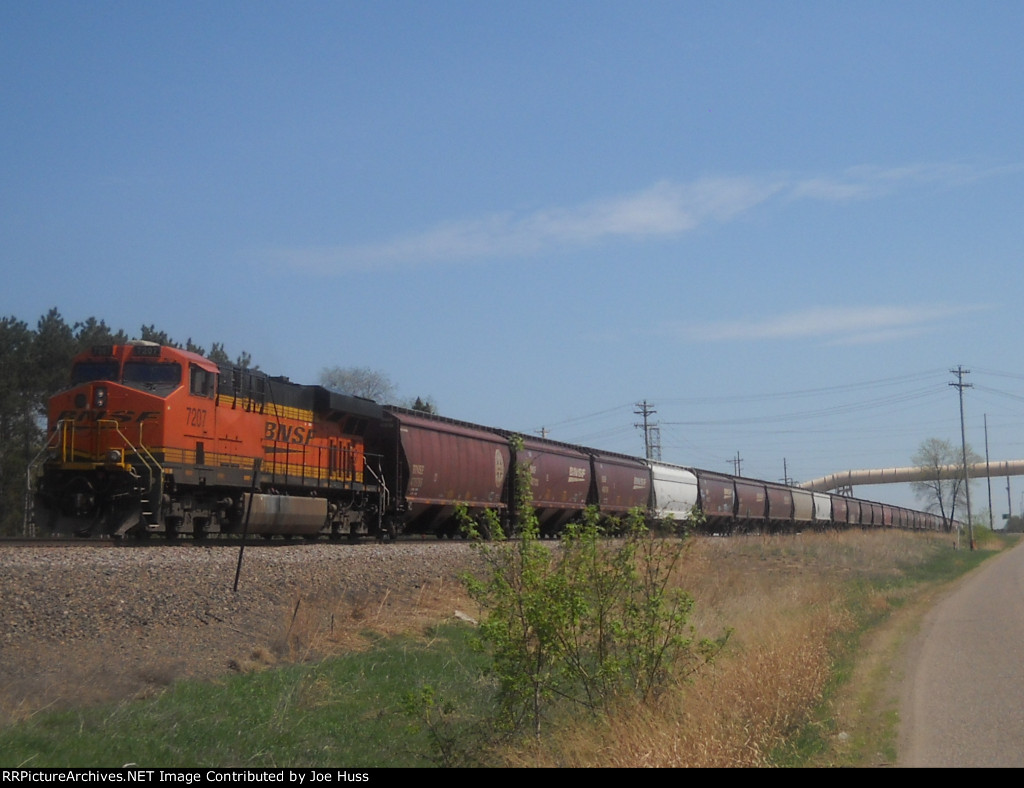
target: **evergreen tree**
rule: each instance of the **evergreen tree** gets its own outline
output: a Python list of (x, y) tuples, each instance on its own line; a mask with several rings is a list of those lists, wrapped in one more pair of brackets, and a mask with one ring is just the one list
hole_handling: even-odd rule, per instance
[(424, 399), (418, 396), (417, 396), (413, 404), (412, 404), (410, 409), (433, 415), (437, 414), (436, 406), (430, 398)]
[(55, 307), (45, 316), (39, 320), (34, 340), (32, 344), (32, 363), (34, 370), (31, 379), (29, 395), (33, 400), (36, 412), (45, 419), (46, 403), (49, 396), (67, 386), (70, 364), (73, 357), (79, 350), (72, 330)]
[(2, 318), (0, 322), (0, 534), (9, 535), (20, 533), (24, 517), (24, 505), (27, 466), (40, 445), (41, 431), (37, 414), (37, 403), (33, 397), (33, 352), (34, 336), (25, 323), (14, 318)]
[(124, 331), (113, 332), (102, 320), (98, 321), (93, 316), (84, 321), (74, 324), (75, 339), (78, 349), (83, 350), (99, 345), (106, 345), (123, 344), (129, 339)]
[(141, 326), (139, 340), (151, 342), (176, 348), (182, 347), (172, 340), (166, 332), (157, 330), (154, 324)]

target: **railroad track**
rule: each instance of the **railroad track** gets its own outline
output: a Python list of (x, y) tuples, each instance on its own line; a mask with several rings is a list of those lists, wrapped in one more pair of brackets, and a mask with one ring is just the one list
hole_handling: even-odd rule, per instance
[(96, 548), (117, 546), (112, 540), (86, 539), (67, 537), (0, 537), (0, 547), (92, 547)]
[[(240, 536), (231, 535), (224, 537), (208, 537), (199, 541), (188, 538), (184, 538), (168, 541), (162, 537), (141, 540), (133, 538), (120, 539), (89, 537), (0, 537), (0, 547), (24, 547), (29, 548), (56, 547), (101, 549), (106, 548), (117, 548), (128, 549), (142, 547), (191, 546), (200, 547), (238, 547), (243, 546), (266, 547), (283, 547), (321, 543), (328, 544), (327, 540), (316, 542), (298, 538), (284, 538), (266, 539), (258, 537), (248, 537), (243, 540)], [(339, 543), (330, 542), (333, 546)]]

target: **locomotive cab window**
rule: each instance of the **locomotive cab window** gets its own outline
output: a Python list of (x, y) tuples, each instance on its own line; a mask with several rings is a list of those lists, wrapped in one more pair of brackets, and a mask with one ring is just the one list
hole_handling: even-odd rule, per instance
[(190, 365), (190, 393), (197, 396), (212, 398), (215, 393), (215, 374), (196, 365)]
[(180, 363), (154, 363), (150, 361), (127, 361), (124, 366), (123, 375), (124, 384), (141, 390), (163, 394), (168, 394), (180, 385), (182, 380), (182, 373)]

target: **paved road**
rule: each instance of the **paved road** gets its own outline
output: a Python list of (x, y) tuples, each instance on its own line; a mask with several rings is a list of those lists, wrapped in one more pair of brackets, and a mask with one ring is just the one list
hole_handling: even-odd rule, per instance
[(1024, 767), (1024, 542), (990, 560), (948, 594), (927, 614), (910, 653), (900, 709), (899, 767)]

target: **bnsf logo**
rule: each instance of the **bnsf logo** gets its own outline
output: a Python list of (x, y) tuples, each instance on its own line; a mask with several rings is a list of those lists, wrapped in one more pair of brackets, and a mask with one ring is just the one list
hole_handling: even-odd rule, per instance
[(309, 444), (314, 437), (314, 429), (301, 426), (291, 426), (269, 421), (265, 423), (265, 431), (264, 438), (271, 441), (278, 442), (298, 444)]

